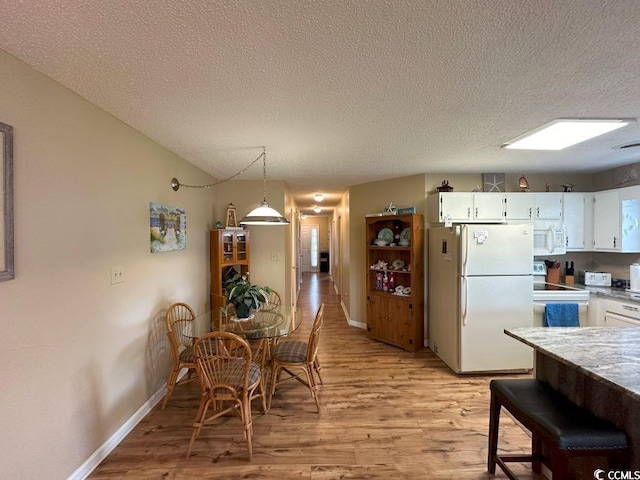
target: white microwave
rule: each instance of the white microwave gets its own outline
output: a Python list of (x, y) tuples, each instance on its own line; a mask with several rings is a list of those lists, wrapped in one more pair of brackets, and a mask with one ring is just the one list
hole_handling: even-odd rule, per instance
[(533, 238), (534, 240), (534, 256), (551, 255), (562, 255), (566, 253), (565, 234), (564, 227), (561, 222), (534, 222)]

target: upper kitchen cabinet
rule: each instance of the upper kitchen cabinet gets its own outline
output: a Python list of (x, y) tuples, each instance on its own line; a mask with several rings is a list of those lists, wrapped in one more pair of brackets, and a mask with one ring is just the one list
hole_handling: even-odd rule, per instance
[(562, 193), (563, 214), (565, 233), (565, 243), (566, 251), (591, 251), (593, 248), (593, 194), (580, 192)]
[(594, 250), (599, 251), (621, 251), (620, 211), (621, 209), (619, 192), (615, 190), (609, 190), (594, 193)]
[(507, 221), (519, 220), (528, 221), (533, 220), (535, 201), (533, 193), (507, 193), (505, 196), (505, 216)]
[(594, 250), (628, 253), (640, 253), (640, 189), (636, 187), (621, 188), (594, 193)]
[(534, 220), (558, 220), (562, 219), (563, 203), (562, 205), (563, 193), (535, 193), (534, 196), (535, 203), (534, 214)]
[(562, 204), (562, 193), (509, 193), (505, 194), (506, 210), (505, 216), (507, 221), (522, 220), (558, 220), (562, 219), (562, 213), (563, 209)]
[(444, 223), (448, 218), (455, 223), (469, 223), (504, 222), (504, 193), (448, 192), (442, 192), (428, 196), (428, 203), (429, 221), (432, 223)]

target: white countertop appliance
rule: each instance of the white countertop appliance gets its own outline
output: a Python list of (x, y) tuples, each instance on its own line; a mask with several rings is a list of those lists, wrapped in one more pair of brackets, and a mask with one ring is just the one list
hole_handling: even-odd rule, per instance
[(585, 271), (579, 273), (579, 280), (581, 280), (584, 285), (591, 286), (611, 286), (612, 279), (610, 273)]
[(430, 347), (455, 373), (525, 371), (533, 368), (533, 355), (530, 348), (504, 334), (504, 328), (532, 327), (532, 307), (533, 295), (531, 263), (533, 256), (533, 224), (513, 225), (495, 225), (469, 224), (450, 227), (430, 228), (428, 232), (428, 338)]

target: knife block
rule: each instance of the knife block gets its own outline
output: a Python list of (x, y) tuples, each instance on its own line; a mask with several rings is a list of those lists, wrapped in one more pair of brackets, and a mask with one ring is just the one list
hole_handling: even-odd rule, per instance
[(548, 283), (558, 284), (560, 281), (560, 269), (547, 268), (546, 281)]
[(567, 285), (573, 285), (574, 283), (574, 276), (572, 275), (565, 275), (564, 279), (564, 283)]

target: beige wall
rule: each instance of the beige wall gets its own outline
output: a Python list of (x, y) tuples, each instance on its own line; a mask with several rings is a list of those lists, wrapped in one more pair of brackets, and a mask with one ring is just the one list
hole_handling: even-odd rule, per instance
[[(0, 51), (0, 121), (14, 126), (15, 156), (15, 280), (0, 283), (2, 392), (0, 396), (2, 477), (16, 479), (67, 479), (146, 402), (163, 387), (171, 360), (164, 329), (164, 311), (174, 301), (185, 301), (202, 313), (208, 306), (208, 232), (213, 220), (213, 194), (200, 190), (171, 190), (170, 181), (173, 176), (195, 183), (212, 181), (211, 177), (23, 63)], [(187, 208), (187, 250), (152, 254), (149, 245), (149, 201)], [(124, 266), (124, 284), (110, 285), (110, 266)]]
[(319, 251), (329, 250), (329, 225), (330, 221), (329, 217), (325, 216), (309, 216), (306, 218), (301, 220), (301, 225), (318, 225), (319, 242)]
[[(250, 279), (252, 283), (268, 286), (278, 291), (286, 305), (291, 303), (289, 288), (290, 263), (287, 257), (288, 239), (290, 235), (291, 225), (280, 226), (248, 226), (251, 241), (250, 264)], [(230, 202), (234, 204), (238, 221), (253, 209), (259, 206), (263, 199), (262, 181), (236, 181), (223, 183), (215, 187), (215, 196), (216, 200), (215, 219), (224, 222), (227, 207)], [(266, 196), (269, 206), (275, 209), (291, 221), (291, 205), (288, 210), (285, 202), (291, 203), (284, 181), (267, 181)], [(278, 254), (280, 259), (272, 259), (272, 253)], [(248, 162), (252, 160), (251, 155)]]
[(392, 202), (399, 208), (416, 206), (416, 213), (424, 215), (425, 203), (425, 175), (417, 175), (350, 187), (349, 192), (350, 197), (349, 206), (350, 210), (349, 214), (350, 220), (348, 232), (350, 268), (349, 289), (350, 295), (348, 306), (351, 321), (366, 324), (366, 293), (364, 289), (366, 268), (365, 239), (365, 214), (380, 213)]
[(601, 172), (594, 176), (594, 191), (604, 190), (630, 186), (640, 184), (640, 162), (628, 165), (618, 167)]
[[(551, 174), (533, 174), (523, 173), (529, 184), (531, 192), (545, 192), (547, 182), (550, 187), (550, 191), (557, 192), (563, 192), (562, 185), (568, 183), (574, 185), (573, 191), (593, 191), (592, 186), (592, 174), (570, 173), (555, 172)], [(448, 180), (450, 185), (454, 188), (453, 192), (468, 192), (476, 190), (481, 191), (483, 186), (481, 173), (472, 173), (455, 175), (443, 174), (431, 174), (427, 175), (427, 194), (436, 193), (443, 180)], [(509, 192), (516, 192), (520, 191), (519, 184), (519, 179), (523, 174), (505, 174), (505, 186), (504, 191)]]

